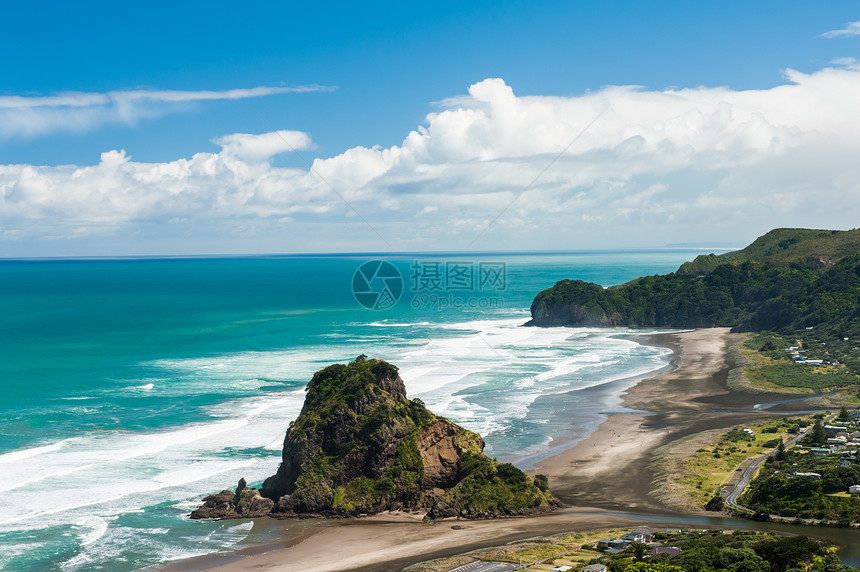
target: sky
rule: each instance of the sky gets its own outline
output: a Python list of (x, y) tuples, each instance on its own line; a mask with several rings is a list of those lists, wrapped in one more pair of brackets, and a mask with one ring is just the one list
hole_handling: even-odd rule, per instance
[(0, 257), (18, 257), (525, 250), (742, 246), (774, 227), (850, 229), (860, 224), (860, 7), (854, 1), (673, 2), (514, 2), (249, 3), (213, 2), (84, 3), (34, 2), (5, 6), (0, 63)]

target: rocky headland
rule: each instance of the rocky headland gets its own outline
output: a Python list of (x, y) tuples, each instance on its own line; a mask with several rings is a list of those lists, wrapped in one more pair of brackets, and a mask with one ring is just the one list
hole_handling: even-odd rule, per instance
[(374, 514), (390, 510), (425, 511), (429, 520), (448, 517), (481, 518), (534, 514), (551, 511), (563, 506), (548, 489), (546, 478), (538, 476), (533, 479), (509, 463), (499, 463), (483, 454), (484, 442), (480, 436), (430, 412), (419, 399), (407, 400), (405, 387), (396, 367), (386, 362), (361, 356), (347, 365), (335, 364), (318, 371), (309, 383), (303, 408), (298, 418), (287, 429), (281, 463), (275, 475), (265, 480), (260, 490), (247, 487), (243, 479), (234, 493), (228, 490), (206, 497), (202, 506), (192, 513), (191, 518), (245, 518), (269, 515), (279, 517), (310, 515), (344, 517)]

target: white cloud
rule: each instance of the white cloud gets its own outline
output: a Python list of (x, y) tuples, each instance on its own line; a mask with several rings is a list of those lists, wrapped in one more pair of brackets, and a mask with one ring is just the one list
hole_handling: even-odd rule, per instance
[[(397, 249), (457, 250), (467, 248), (478, 233), (533, 180), (538, 179), (482, 237), (473, 248), (578, 248), (608, 246), (654, 246), (668, 243), (721, 241), (744, 242), (776, 226), (851, 228), (860, 216), (860, 107), (860, 69), (828, 68), (809, 74), (787, 70), (785, 83), (771, 89), (738, 91), (722, 87), (650, 91), (635, 87), (609, 87), (577, 97), (519, 96), (501, 79), (488, 79), (471, 86), (468, 94), (446, 100), (396, 147), (356, 147), (336, 156), (314, 160), (313, 170), (277, 167), (271, 159), (275, 154), (312, 147), (309, 135), (295, 131), (227, 135), (214, 140), (222, 150), (164, 163), (138, 163), (121, 151), (107, 151), (94, 166), (0, 165), (0, 237), (24, 243), (33, 239), (108, 235), (138, 240), (173, 240), (174, 252), (210, 252), (228, 236), (237, 251), (377, 250), (385, 247), (329, 187), (329, 183)], [(544, 174), (540, 174), (600, 112), (606, 111)]]
[(311, 138), (305, 133), (294, 131), (281, 130), (260, 135), (256, 135), (240, 133), (233, 134), (214, 139), (213, 142), (221, 146), (223, 150), (221, 154), (249, 162), (255, 162), (268, 159), (277, 154), (289, 151), (296, 151), (311, 148)]
[(141, 119), (158, 116), (174, 111), (176, 105), (215, 100), (233, 100), (296, 92), (329, 91), (334, 88), (323, 86), (299, 86), (295, 87), (261, 87), (215, 91), (149, 90), (130, 90), (101, 93), (69, 92), (46, 96), (0, 96), (0, 138), (25, 137), (34, 137), (56, 132), (72, 132), (87, 131), (110, 123), (133, 124)]
[(848, 37), (860, 35), (860, 20), (847, 24), (845, 28), (833, 30), (823, 33), (822, 37), (830, 39), (841, 37)]

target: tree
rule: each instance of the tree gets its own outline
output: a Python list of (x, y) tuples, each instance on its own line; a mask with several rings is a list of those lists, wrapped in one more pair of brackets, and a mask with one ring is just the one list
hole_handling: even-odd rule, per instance
[(851, 418), (849, 413), (846, 407), (843, 405), (840, 409), (839, 415), (838, 416), (838, 420), (843, 421), (850, 421)]
[(775, 572), (783, 572), (790, 568), (795, 568), (811, 560), (815, 556), (823, 556), (827, 554), (827, 547), (824, 542), (806, 537), (792, 537), (770, 538), (757, 543), (754, 547), (755, 552), (771, 564), (771, 570)]
[(630, 546), (633, 551), (633, 554), (637, 562), (641, 562), (648, 553), (649, 549), (648, 545), (640, 542), (633, 542)]
[(716, 495), (711, 498), (705, 506), (705, 510), (714, 512), (719, 511), (723, 509), (725, 504), (724, 500), (720, 495)]
[(643, 562), (636, 562), (626, 566), (623, 572), (684, 572), (684, 568), (674, 565), (658, 562), (651, 563)]
[(809, 443), (811, 444), (820, 446), (825, 444), (827, 439), (825, 431), (820, 419), (817, 419), (814, 424), (809, 436)]
[(777, 461), (782, 461), (786, 459), (786, 455), (784, 442), (781, 439), (778, 445), (774, 458)]

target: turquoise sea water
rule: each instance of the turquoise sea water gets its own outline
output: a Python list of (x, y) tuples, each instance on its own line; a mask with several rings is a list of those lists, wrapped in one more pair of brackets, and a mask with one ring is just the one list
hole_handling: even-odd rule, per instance
[[(591, 329), (523, 328), (534, 294), (566, 277), (612, 285), (643, 275), (671, 271), (697, 252), (671, 251), (539, 254), (402, 255), (385, 257), (399, 274), (373, 275), (378, 265), (364, 266), (363, 283), (355, 271), (378, 256), (305, 256), (242, 258), (0, 261), (0, 515), (0, 566), (13, 570), (137, 570), (200, 554), (233, 550), (247, 538), (255, 522), (191, 522), (185, 516), (207, 494), (232, 486), (242, 475), (255, 484), (276, 470), (285, 429), (301, 408), (304, 386), (313, 372), (333, 362), (345, 362), (362, 353), (398, 364), (410, 395), (423, 399), (432, 410), (485, 435), (489, 454), (524, 465), (559, 444), (587, 434), (618, 402), (618, 393), (636, 378), (666, 365), (668, 351), (635, 342), (638, 333)], [(392, 295), (376, 300), (387, 309), (368, 309), (353, 294), (353, 288)]]

